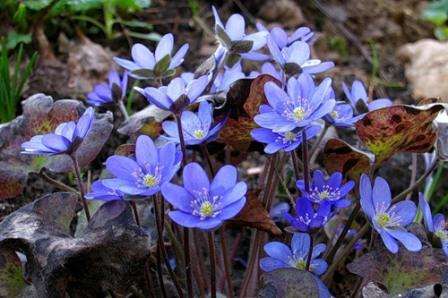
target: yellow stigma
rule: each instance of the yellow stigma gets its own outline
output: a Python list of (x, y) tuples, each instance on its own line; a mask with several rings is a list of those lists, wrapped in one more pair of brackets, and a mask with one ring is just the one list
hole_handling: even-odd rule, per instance
[(285, 139), (289, 141), (295, 140), (296, 136), (296, 134), (292, 132), (286, 132), (284, 136)]
[(293, 115), (295, 119), (300, 121), (301, 120), (304, 118), (305, 114), (305, 110), (301, 107), (296, 107), (293, 111)]
[(306, 268), (306, 261), (302, 259), (299, 259), (299, 260), (295, 262), (294, 267), (300, 270), (305, 270)]
[(202, 203), (200, 207), (200, 212), (201, 216), (205, 217), (209, 217), (213, 215), (214, 211), (213, 209), (213, 205), (210, 202), (206, 201)]
[(339, 113), (336, 111), (334, 111), (330, 113), (331, 117), (335, 119), (337, 119), (339, 117)]
[(390, 220), (390, 216), (386, 213), (382, 213), (377, 215), (377, 222), (381, 227), (385, 227), (389, 222)]
[(435, 233), (435, 234), (438, 238), (442, 240), (446, 240), (448, 239), (448, 235), (446, 230), (437, 230)]
[(196, 130), (193, 133), (194, 137), (197, 139), (202, 139), (204, 136), (204, 131), (200, 129)]
[(318, 195), (320, 199), (325, 199), (329, 198), (330, 194), (327, 190), (325, 190), (321, 192), (320, 191), (319, 195)]
[(144, 176), (143, 181), (144, 185), (148, 187), (152, 187), (156, 185), (157, 183), (157, 179), (154, 175), (148, 174)]

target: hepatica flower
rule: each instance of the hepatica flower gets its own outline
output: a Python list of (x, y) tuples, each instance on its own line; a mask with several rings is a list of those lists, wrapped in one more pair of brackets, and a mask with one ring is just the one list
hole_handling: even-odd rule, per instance
[(303, 41), (296, 41), (289, 46), (280, 49), (276, 42), (271, 38), (267, 38), (267, 45), (271, 54), (273, 59), (283, 68), (285, 72), (291, 75), (295, 75), (303, 72), (304, 73), (315, 74), (323, 72), (334, 67), (334, 63), (330, 61), (324, 62), (318, 59), (311, 59), (311, 51), (309, 45)]
[(317, 229), (325, 225), (328, 221), (331, 215), (331, 203), (327, 201), (324, 201), (319, 204), (314, 204), (309, 200), (305, 197), (301, 197), (296, 200), (295, 216), (289, 213), (285, 213), (284, 216), (285, 220), (290, 224), (292, 229), (297, 230), (302, 232), (306, 232), (313, 229)]
[(260, 110), (261, 114), (256, 115), (254, 119), (259, 126), (270, 129), (274, 132), (282, 133), (294, 130), (296, 128), (302, 128), (321, 118), (332, 111), (335, 105), (335, 100), (329, 97), (332, 95), (331, 81), (330, 77), (325, 79), (316, 87), (313, 80), (309, 74), (301, 74), (298, 79), (290, 78), (287, 85), (287, 92), (272, 82), (267, 82), (264, 86), (264, 91), (270, 107), (270, 109), (265, 106)]
[(385, 107), (391, 106), (392, 104), (391, 100), (387, 98), (382, 98), (374, 100), (368, 102), (369, 99), (365, 88), (362, 82), (356, 79), (352, 84), (351, 89), (344, 83), (342, 85), (343, 90), (348, 100), (354, 109), (359, 113), (364, 113)]
[(329, 202), (333, 204), (338, 208), (347, 207), (351, 202), (346, 197), (353, 188), (355, 186), (355, 182), (351, 180), (343, 184), (343, 177), (342, 173), (338, 172), (333, 173), (328, 179), (325, 178), (323, 172), (319, 170), (314, 171), (310, 187), (309, 194), (305, 190), (305, 185), (304, 180), (298, 180), (296, 183), (297, 188), (312, 202), (317, 203), (321, 203), (325, 201)]
[(185, 55), (189, 48), (188, 44), (185, 44), (172, 56), (174, 40), (173, 35), (170, 33), (163, 36), (158, 43), (154, 53), (145, 46), (139, 43), (133, 45), (131, 52), (132, 60), (115, 57), (114, 60), (117, 64), (130, 71), (131, 76), (142, 79), (143, 78), (152, 78), (156, 77), (158, 78), (173, 75), (174, 73), (174, 69), (182, 63)]
[[(283, 133), (274, 133), (271, 129), (263, 128), (256, 128), (251, 131), (251, 135), (253, 139), (259, 142), (267, 144), (264, 150), (266, 154), (270, 154), (280, 151), (278, 150), (283, 150), (287, 152), (291, 151), (297, 148), (302, 142), (302, 131), (293, 132), (291, 131)], [(314, 138), (318, 134), (322, 127), (318, 125), (311, 125), (303, 129), (307, 130), (306, 131), (306, 139), (308, 140)]]
[[(117, 189), (110, 188), (106, 186), (103, 184), (103, 180), (98, 180), (94, 182), (93, 183), (91, 187), (91, 191), (85, 195), (86, 199), (90, 199), (106, 201), (121, 200), (123, 199), (124, 193)], [(104, 179), (105, 182), (108, 179)]]
[(162, 188), (162, 193), (165, 199), (173, 206), (175, 210), (169, 212), (170, 218), (179, 225), (190, 228), (197, 228), (207, 230), (215, 228), (221, 225), (224, 221), (233, 217), (238, 214), (245, 204), (247, 187), (246, 182), (237, 182), (237, 171), (235, 167), (228, 165), (221, 168), (210, 183), (206, 173), (198, 163), (190, 163), (183, 169), (183, 187), (169, 183), (165, 184)]
[(107, 187), (129, 195), (149, 196), (158, 192), (163, 184), (171, 180), (179, 168), (182, 156), (180, 152), (173, 143), (167, 144), (161, 148), (157, 148), (151, 138), (142, 134), (136, 141), (135, 156), (135, 160), (128, 157), (115, 155), (108, 158), (106, 162), (106, 168), (116, 178), (102, 180), (103, 185)]
[(280, 81), (283, 81), (283, 72), (278, 70), (273, 64), (269, 62), (264, 62), (266, 63), (263, 63), (260, 70), (261, 70), (261, 72), (257, 71), (251, 71), (249, 77), (254, 78), (261, 74), (266, 74), (270, 75)]
[(326, 121), (330, 124), (336, 127), (344, 128), (348, 128), (353, 127), (355, 123), (363, 117), (363, 115), (353, 116), (353, 110), (352, 105), (341, 102), (337, 102), (335, 106), (333, 111), (325, 116), (324, 119)]
[(309, 42), (314, 35), (310, 28), (306, 27), (300, 27), (294, 31), (291, 35), (288, 36), (288, 33), (280, 27), (273, 27), (270, 31), (264, 26), (260, 23), (257, 23), (256, 26), (259, 31), (265, 31), (269, 32), (269, 37), (277, 46), (280, 50), (290, 45), (296, 41), (300, 41)]
[(126, 94), (127, 85), (128, 81), (128, 73), (126, 72), (121, 76), (115, 71), (110, 71), (108, 77), (108, 83), (101, 83), (93, 87), (93, 91), (87, 94), (87, 102), (91, 105), (96, 106), (100, 106), (113, 103), (123, 99)]
[(435, 236), (440, 239), (444, 253), (448, 256), (448, 231), (446, 228), (446, 224), (444, 215), (440, 214), (435, 214), (433, 217), (431, 213), (430, 207), (424, 196), (420, 192), (419, 197), (419, 208), (423, 214), (423, 218), (426, 229)]
[[(270, 242), (264, 245), (264, 250), (268, 257), (262, 258), (260, 261), (260, 266), (263, 271), (268, 272), (283, 268), (295, 268), (301, 270), (306, 270), (307, 260), (311, 243), (309, 234), (303, 233), (294, 233), (292, 238), (290, 247), (281, 242), (273, 241), (275, 242)], [(323, 274), (327, 269), (328, 266), (325, 260), (318, 257), (326, 250), (326, 244), (321, 243), (314, 246), (312, 250), (311, 260), (309, 270), (313, 273), (319, 276)]]
[(174, 78), (168, 85), (157, 88), (151, 87), (143, 88), (134, 88), (139, 92), (151, 103), (164, 110), (175, 112), (181, 110), (187, 106), (196, 102), (199, 100), (199, 96), (203, 93), (208, 83), (208, 77), (205, 75), (193, 80), (190, 76)]
[(33, 136), (30, 141), (25, 142), (21, 145), (23, 154), (44, 155), (71, 154), (74, 153), (90, 130), (94, 121), (94, 111), (92, 107), (89, 107), (79, 119), (76, 123), (75, 121), (66, 122), (59, 124), (53, 133)]
[(211, 88), (211, 93), (218, 93), (220, 92), (227, 93), (233, 83), (238, 80), (246, 77), (244, 73), (242, 72), (242, 68), (240, 63), (236, 63), (233, 67), (229, 68), (230, 67), (224, 67), (224, 71), (219, 72), (216, 77)]
[[(214, 125), (212, 125), (213, 119), (213, 105), (205, 101), (200, 103), (197, 114), (190, 111), (184, 111), (181, 116), (182, 128), (184, 138), (186, 145), (196, 145), (212, 141), (218, 136), (219, 132), (224, 125), (225, 120), (221, 121)], [(162, 127), (166, 134), (161, 136), (162, 139), (172, 142), (179, 143), (179, 136), (176, 122), (172, 121), (163, 121)]]
[(250, 60), (266, 60), (268, 57), (256, 51), (262, 48), (266, 43), (266, 37), (269, 33), (264, 31), (251, 34), (245, 34), (245, 19), (239, 14), (234, 14), (230, 16), (225, 25), (222, 22), (215, 7), (212, 8), (215, 19), (215, 34), (219, 42), (221, 47), (225, 49), (226, 55), (224, 56), (227, 60), (226, 63), (228, 66), (232, 66), (239, 61), (241, 57)]
[(408, 200), (402, 201), (391, 206), (391, 192), (388, 183), (382, 177), (377, 177), (372, 188), (371, 182), (368, 176), (364, 174), (361, 176), (360, 185), (361, 207), (371, 222), (374, 228), (380, 235), (387, 249), (393, 253), (397, 253), (399, 248), (397, 241), (401, 242), (408, 251), (419, 251), (422, 247), (420, 240), (414, 235), (406, 230), (406, 226), (412, 222), (416, 214), (416, 206), (412, 201)]

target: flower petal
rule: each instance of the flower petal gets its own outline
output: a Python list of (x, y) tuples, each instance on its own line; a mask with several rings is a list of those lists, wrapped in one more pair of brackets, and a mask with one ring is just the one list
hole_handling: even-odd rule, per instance
[(362, 174), (360, 180), (359, 188), (360, 194), (360, 202), (362, 209), (367, 216), (371, 219), (374, 218), (375, 214), (375, 209), (373, 205), (372, 196), (372, 188), (370, 179), (368, 175), (364, 174)]
[(158, 161), (158, 154), (157, 150), (153, 141), (150, 137), (145, 135), (142, 135), (137, 138), (136, 145), (135, 154), (136, 156), (136, 160), (140, 167), (144, 168), (147, 172), (152, 167), (156, 165)]
[(173, 69), (179, 66), (184, 60), (184, 58), (189, 48), (189, 46), (188, 44), (184, 44), (176, 53), (172, 58), (170, 64), (169, 69)]
[(373, 188), (372, 195), (372, 200), (375, 210), (376, 213), (381, 213), (388, 209), (391, 203), (391, 192), (388, 184), (386, 180), (381, 177), (376, 177)]
[(138, 164), (132, 159), (124, 156), (113, 155), (106, 160), (106, 167), (108, 171), (116, 177), (122, 179), (130, 181), (136, 181), (142, 171)]
[(138, 64), (139, 68), (144, 68), (153, 69), (155, 64), (154, 55), (147, 47), (139, 43), (135, 44), (134, 44), (131, 50), (131, 55), (134, 61)]
[(260, 267), (263, 271), (268, 272), (270, 272), (279, 269), (292, 267), (290, 265), (279, 260), (274, 258), (268, 257), (264, 258), (263, 257), (260, 261)]
[(229, 205), (235, 202), (245, 196), (247, 191), (247, 184), (244, 182), (238, 182), (235, 186), (228, 190), (227, 191), (223, 196), (221, 203), (222, 208), (224, 208)]
[(169, 34), (166, 34), (162, 37), (157, 45), (155, 52), (155, 59), (156, 63), (160, 61), (162, 59), (167, 55), (171, 55), (171, 54), (173, 47), (174, 39), (172, 33), (167, 33)]
[(310, 247), (310, 235), (306, 233), (294, 233), (294, 234), (291, 241), (291, 246), (292, 252), (296, 257), (298, 256), (305, 259), (308, 255), (308, 254)]
[(237, 170), (234, 166), (230, 165), (226, 165), (222, 167), (221, 167), (215, 176), (212, 182), (210, 187), (210, 191), (215, 194), (219, 193), (223, 194), (231, 189), (236, 185), (237, 181)]
[(422, 244), (418, 238), (414, 235), (413, 234), (406, 231), (395, 229), (387, 229), (387, 233), (388, 233), (404, 245), (406, 249), (413, 252), (420, 251), (422, 247)]
[(288, 263), (292, 256), (292, 253), (290, 248), (285, 244), (281, 242), (275, 241), (268, 243), (264, 245), (264, 250), (267, 255), (272, 258), (277, 259), (285, 263)]
[(195, 193), (204, 191), (204, 189), (208, 191), (210, 186), (210, 183), (206, 173), (201, 166), (197, 163), (192, 162), (186, 165), (183, 171), (183, 180), (184, 186), (191, 194), (195, 195)]
[(182, 187), (171, 183), (165, 183), (161, 188), (161, 192), (166, 201), (168, 201), (175, 208), (187, 213), (192, 213), (192, 208), (190, 202), (194, 199), (189, 192)]
[(392, 253), (397, 253), (399, 248), (398, 245), (394, 239), (383, 229), (377, 229), (377, 230), (381, 237), (387, 249)]
[(232, 41), (237, 41), (242, 39), (245, 33), (245, 21), (243, 17), (239, 14), (234, 14), (229, 17), (229, 18), (225, 26), (225, 30), (228, 35)]

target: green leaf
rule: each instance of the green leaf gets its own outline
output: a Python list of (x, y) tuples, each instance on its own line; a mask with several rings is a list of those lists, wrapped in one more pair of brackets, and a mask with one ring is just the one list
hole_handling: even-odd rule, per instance
[(163, 75), (167, 70), (171, 61), (171, 59), (170, 55), (166, 54), (155, 66), (154, 69), (154, 73), (156, 77), (159, 77)]
[(132, 37), (146, 40), (155, 41), (159, 41), (161, 37), (158, 33), (153, 33), (155, 32), (149, 33), (141, 33), (132, 31), (128, 31), (128, 34)]
[(137, 20), (131, 20), (125, 21), (127, 20), (121, 20), (120, 23), (128, 27), (139, 28), (141, 28), (151, 30), (153, 29), (153, 25), (149, 23)]
[(441, 27), (437, 27), (434, 31), (434, 33), (437, 39), (442, 40), (447, 40), (448, 38), (448, 28), (447, 26), (443, 26)]
[(18, 44), (22, 43), (26, 44), (30, 43), (32, 39), (31, 34), (32, 33), (24, 34), (18, 33), (15, 31), (10, 31), (6, 39), (6, 48), (9, 49), (14, 49)]
[(51, 2), (51, 0), (24, 0), (23, 4), (24, 3), (26, 7), (32, 10), (41, 10), (48, 6)]

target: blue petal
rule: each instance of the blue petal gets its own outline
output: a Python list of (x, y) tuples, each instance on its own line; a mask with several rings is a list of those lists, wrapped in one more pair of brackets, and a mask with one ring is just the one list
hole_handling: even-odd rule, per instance
[[(235, 185), (235, 186), (228, 190), (226, 192), (223, 196), (221, 203), (222, 208), (225, 208), (226, 206), (231, 204), (235, 202), (245, 196), (247, 191), (247, 184), (244, 182), (240, 182)], [(212, 194), (216, 195), (216, 192)]]
[[(153, 69), (155, 65), (154, 55), (148, 48), (143, 45), (139, 43), (135, 43), (137, 44), (134, 44), (131, 50), (131, 55), (134, 61), (138, 64), (139, 68), (142, 68)], [(133, 70), (130, 68), (126, 67), (123, 65), (126, 69)], [(117, 60), (116, 62), (121, 65)]]
[(228, 35), (232, 41), (238, 41), (242, 39), (245, 33), (245, 21), (243, 17), (239, 14), (232, 14), (229, 18), (225, 26), (225, 30)]
[(289, 97), (287, 93), (285, 93), (283, 89), (279, 87), (276, 83), (272, 82), (267, 82), (264, 86), (264, 92), (267, 100), (270, 105), (275, 109), (278, 107), (283, 107), (285, 101), (289, 100)]
[(375, 208), (375, 212), (377, 213), (381, 213), (388, 209), (391, 203), (391, 192), (388, 184), (386, 180), (378, 176), (375, 180), (372, 193), (372, 201)]
[(326, 261), (322, 259), (315, 259), (311, 261), (310, 266), (310, 271), (319, 276), (323, 274), (327, 269), (328, 267), (328, 265)]
[(375, 210), (373, 205), (372, 196), (372, 188), (370, 179), (368, 175), (364, 174), (362, 174), (360, 180), (360, 184), (359, 188), (360, 194), (360, 202), (362, 209), (367, 216), (371, 219), (374, 218), (375, 214)]
[(180, 211), (170, 211), (168, 214), (171, 219), (176, 223), (181, 226), (185, 227), (190, 228), (196, 227), (200, 221), (200, 218), (196, 216), (191, 215), (191, 214)]
[(259, 142), (264, 143), (274, 143), (278, 136), (278, 134), (272, 132), (272, 130), (264, 128), (256, 128), (251, 131), (251, 135), (253, 139)]
[(316, 258), (317, 257), (323, 253), (326, 249), (326, 245), (324, 243), (320, 243), (316, 245), (315, 245), (312, 252), (312, 259)]
[(289, 264), (285, 263), (280, 260), (269, 257), (265, 257), (267, 258), (262, 258), (260, 261), (260, 267), (263, 271), (268, 272), (274, 271), (275, 270), (285, 268), (289, 268), (291, 267)]
[(210, 183), (206, 173), (201, 166), (197, 163), (192, 162), (186, 165), (183, 171), (183, 182), (185, 187), (190, 193), (194, 195), (198, 192), (202, 192), (205, 190), (209, 191)]
[(209, 230), (214, 229), (218, 227), (223, 223), (218, 217), (213, 217), (215, 218), (209, 218), (199, 221), (196, 226), (197, 228), (205, 230)]
[(417, 209), (415, 205), (412, 201), (408, 200), (407, 200), (396, 203), (388, 210), (388, 212), (391, 216), (392, 217), (396, 217), (400, 218), (400, 224), (404, 227), (412, 223), (412, 222), (415, 217)]
[(238, 214), (239, 214), (245, 205), (246, 201), (246, 199), (244, 196), (237, 201), (224, 207), (221, 211), (221, 212), (218, 216), (218, 218), (222, 220), (226, 220), (232, 218)]
[(305, 259), (308, 255), (308, 254), (310, 247), (310, 235), (306, 233), (294, 233), (291, 242), (291, 248), (294, 255)]
[(414, 235), (413, 234), (406, 231), (395, 229), (387, 229), (387, 233), (403, 244), (407, 250), (414, 252), (420, 251), (422, 247), (422, 244), (418, 238)]
[(292, 256), (292, 253), (290, 248), (285, 244), (281, 242), (274, 241), (268, 243), (264, 245), (264, 250), (267, 255), (271, 257), (279, 260), (285, 263), (289, 262)]
[(192, 195), (182, 187), (171, 183), (165, 183), (161, 188), (161, 192), (166, 201), (168, 201), (175, 208), (187, 213), (192, 213), (192, 208), (190, 204), (194, 197), (190, 196)]
[(430, 232), (434, 232), (434, 226), (432, 218), (432, 216), (429, 204), (426, 200), (426, 199), (422, 193), (419, 193), (419, 208), (421, 211), (423, 215), (424, 222), (426, 229)]
[(43, 145), (53, 151), (61, 153), (65, 152), (70, 148), (71, 144), (69, 140), (62, 136), (50, 133), (50, 134), (43, 135), (43, 136), (41, 140)]
[(399, 248), (398, 245), (394, 239), (383, 229), (377, 229), (377, 230), (381, 237), (387, 249), (392, 253), (397, 253)]
[(212, 182), (210, 187), (210, 191), (215, 194), (219, 194), (217, 193), (223, 194), (229, 190), (234, 187), (237, 181), (237, 170), (234, 166), (228, 165), (224, 165), (226, 166), (221, 167), (215, 176)]
[(169, 69), (173, 69), (179, 66), (184, 60), (184, 58), (189, 48), (189, 46), (188, 44), (184, 44), (177, 52), (172, 58), (170, 64)]
[(168, 33), (163, 36), (158, 43), (155, 52), (155, 59), (156, 63), (160, 61), (162, 59), (167, 55), (171, 55), (171, 54), (173, 47), (174, 39), (172, 34)]
[(156, 165), (158, 161), (158, 154), (157, 150), (153, 141), (150, 137), (145, 135), (142, 135), (137, 138), (136, 145), (135, 153), (136, 157), (136, 160), (140, 167), (144, 168), (146, 171), (150, 171), (150, 169)]
[(138, 165), (133, 159), (123, 156), (114, 155), (110, 157), (106, 160), (106, 167), (108, 171), (116, 177), (119, 178), (130, 181), (136, 181), (137, 177), (142, 173), (141, 169)]
[(76, 125), (75, 134), (78, 137), (82, 139), (86, 136), (90, 129), (93, 123), (94, 119), (94, 111), (92, 107), (89, 107), (79, 119)]

